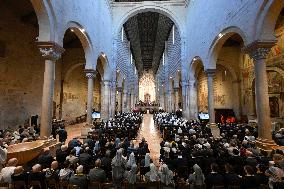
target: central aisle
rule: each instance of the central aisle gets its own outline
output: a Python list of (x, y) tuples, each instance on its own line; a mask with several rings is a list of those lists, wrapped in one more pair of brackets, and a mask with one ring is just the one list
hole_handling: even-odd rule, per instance
[(156, 165), (159, 163), (160, 149), (160, 144), (162, 140), (159, 130), (156, 128), (154, 123), (153, 116), (152, 114), (144, 114), (142, 124), (139, 131), (138, 132), (137, 140), (137, 144), (141, 141), (142, 137), (144, 137), (148, 144), (149, 149), (150, 151), (150, 155)]

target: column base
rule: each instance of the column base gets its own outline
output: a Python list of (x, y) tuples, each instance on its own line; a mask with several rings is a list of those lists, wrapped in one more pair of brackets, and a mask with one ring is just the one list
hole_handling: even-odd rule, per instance
[(216, 138), (220, 137), (220, 129), (218, 128), (216, 123), (209, 123), (211, 131), (212, 134), (214, 138)]
[(260, 138), (257, 138), (256, 141), (256, 145), (257, 147), (266, 151), (270, 151), (274, 149), (277, 149), (279, 147), (273, 140), (269, 140)]

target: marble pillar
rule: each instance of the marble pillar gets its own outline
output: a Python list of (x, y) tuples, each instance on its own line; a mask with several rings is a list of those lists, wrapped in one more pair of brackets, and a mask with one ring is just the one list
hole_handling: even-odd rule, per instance
[(64, 49), (57, 44), (52, 42), (37, 42), (37, 44), (41, 54), (45, 59), (45, 69), (44, 74), (43, 91), (42, 98), (41, 117), (40, 138), (48, 137), (51, 135), (53, 111), (53, 101), (54, 91), (55, 69), (55, 63), (61, 56), (61, 55), (64, 51)]
[(188, 84), (189, 98), (188, 97), (189, 101), (189, 119), (190, 119), (192, 120), (193, 118), (195, 121), (198, 117), (198, 105), (197, 100), (198, 102), (197, 95), (197, 89), (196, 80), (189, 80)]
[(92, 124), (92, 115), (94, 99), (93, 95), (94, 87), (94, 78), (96, 75), (96, 71), (92, 69), (85, 69), (84, 71), (86, 74), (86, 76), (88, 80), (88, 84), (87, 99), (87, 116), (86, 123), (88, 124)]
[(210, 119), (209, 122), (211, 124), (215, 124), (215, 118), (214, 101), (214, 85), (213, 80), (214, 82), (214, 77), (216, 70), (214, 69), (208, 69), (206, 70), (205, 70), (207, 77), (208, 93), (208, 111)]
[(267, 149), (271, 149), (271, 147), (275, 145), (274, 141), (272, 139), (272, 129), (270, 115), (269, 97), (268, 92), (268, 85), (266, 68), (266, 64), (265, 60), (267, 55), (270, 51), (271, 47), (273, 47), (276, 41), (269, 41), (263, 42), (257, 41), (252, 43), (245, 48), (245, 52), (247, 52), (254, 61), (255, 83), (255, 92), (256, 110), (258, 126), (258, 134), (257, 145), (262, 148)]
[(118, 87), (117, 90), (117, 112), (121, 112), (122, 110), (122, 87)]
[(179, 88), (174, 88), (174, 109), (175, 111), (179, 109)]

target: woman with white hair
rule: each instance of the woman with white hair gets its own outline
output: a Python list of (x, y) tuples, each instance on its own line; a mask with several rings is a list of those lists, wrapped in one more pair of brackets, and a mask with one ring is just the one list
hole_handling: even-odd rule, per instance
[(198, 188), (203, 186), (205, 183), (205, 178), (203, 172), (202, 174), (202, 170), (196, 163), (193, 167), (194, 173), (190, 174), (188, 180), (188, 181), (190, 185), (190, 189)]
[(163, 184), (167, 186), (171, 184), (174, 184), (173, 177), (173, 172), (170, 170), (169, 169), (167, 165), (165, 164), (163, 164), (161, 168), (161, 172), (159, 174), (160, 179), (162, 184)]
[(150, 165), (150, 171), (145, 174), (145, 178), (147, 182), (155, 182), (159, 180), (159, 177), (158, 172), (155, 165), (152, 163)]

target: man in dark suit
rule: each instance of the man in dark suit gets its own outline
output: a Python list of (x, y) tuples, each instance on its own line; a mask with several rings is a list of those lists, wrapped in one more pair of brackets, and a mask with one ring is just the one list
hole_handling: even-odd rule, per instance
[(217, 164), (216, 163), (212, 163), (211, 166), (211, 173), (205, 177), (206, 188), (209, 189), (210, 189), (214, 186), (224, 186), (224, 179), (222, 175), (218, 173), (218, 169), (219, 169)]
[(83, 173), (83, 166), (81, 165), (79, 165), (76, 170), (76, 174), (70, 177), (69, 182), (69, 184), (74, 185), (76, 185), (80, 187), (80, 189), (88, 189), (88, 180), (86, 175), (84, 174)]
[(56, 159), (58, 162), (60, 166), (61, 167), (62, 167), (64, 162), (65, 162), (67, 155), (68, 157), (68, 153), (67, 149), (68, 149), (67, 145), (62, 145), (61, 148), (56, 151)]
[(85, 170), (85, 173), (88, 173), (90, 165), (92, 165), (93, 161), (92, 163), (92, 156), (91, 156), (89, 147), (84, 148), (86, 149), (82, 149), (82, 153), (80, 153), (79, 158), (79, 164), (83, 165)]
[(44, 150), (43, 148), (43, 152), (38, 158), (38, 162), (42, 167), (42, 168), (46, 169), (44, 168), (49, 168), (53, 160), (53, 157), (51, 156), (49, 148), (45, 148)]
[(91, 182), (99, 182), (101, 183), (106, 181), (106, 174), (104, 170), (102, 169), (101, 168), (101, 160), (99, 159), (97, 159), (95, 163), (95, 168), (91, 169), (88, 175)]

